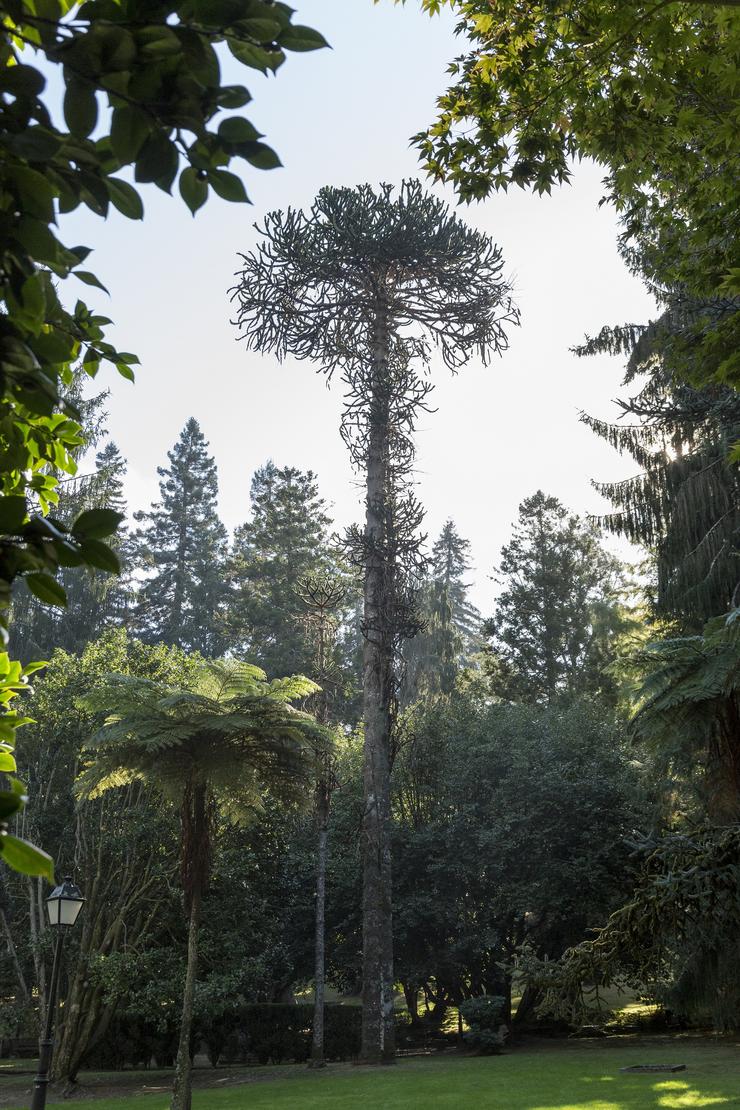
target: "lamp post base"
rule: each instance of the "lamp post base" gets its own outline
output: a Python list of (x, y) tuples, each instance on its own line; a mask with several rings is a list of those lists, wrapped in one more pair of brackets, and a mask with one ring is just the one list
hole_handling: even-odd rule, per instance
[(64, 935), (64, 930), (59, 926), (54, 951), (54, 956), (51, 980), (47, 1005), (47, 1011), (43, 1037), (39, 1041), (39, 1067), (34, 1083), (30, 1110), (45, 1110), (47, 1088), (49, 1080), (48, 1076), (52, 1061), (54, 1042), (53, 1034), (57, 995)]
[(30, 1110), (44, 1110), (46, 1103), (46, 1096), (49, 1080), (48, 1075), (52, 1059), (54, 1039), (42, 1039), (40, 1043), (39, 1070), (34, 1080), (33, 1090)]

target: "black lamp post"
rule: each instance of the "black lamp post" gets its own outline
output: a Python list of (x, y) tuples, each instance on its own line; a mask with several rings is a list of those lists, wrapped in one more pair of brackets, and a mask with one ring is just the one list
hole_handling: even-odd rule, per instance
[(31, 1106), (31, 1110), (45, 1110), (48, 1074), (51, 1063), (54, 1043), (54, 1023), (63, 944), (65, 932), (75, 924), (84, 901), (79, 889), (72, 881), (70, 877), (66, 877), (63, 883), (55, 888), (46, 901), (47, 913), (49, 925), (56, 933), (52, 973), (47, 1003), (47, 1010), (44, 1031), (40, 1041), (39, 1068), (34, 1083)]

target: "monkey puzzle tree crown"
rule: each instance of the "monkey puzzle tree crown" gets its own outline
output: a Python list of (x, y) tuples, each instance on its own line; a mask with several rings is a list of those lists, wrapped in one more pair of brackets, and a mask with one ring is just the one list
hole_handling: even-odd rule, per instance
[(404, 181), (395, 193), (392, 185), (322, 188), (308, 212), (291, 209), (269, 213), (262, 227), (256, 226), (262, 237), (256, 249), (242, 257), (244, 264), (233, 292), (241, 336), (252, 349), (321, 360), (329, 377), (339, 365), (345, 370), (368, 355), (379, 312), (392, 333), (412, 341), (412, 353), (424, 353), (423, 336), (407, 335), (410, 325), (420, 326), (439, 348), (446, 365), (454, 370), (477, 351), (483, 359), (508, 347), (504, 324), (518, 322), (518, 313), (510, 299), (510, 285), (502, 276), (502, 252), (488, 236), (463, 224), (442, 200), (424, 191), (419, 181)]

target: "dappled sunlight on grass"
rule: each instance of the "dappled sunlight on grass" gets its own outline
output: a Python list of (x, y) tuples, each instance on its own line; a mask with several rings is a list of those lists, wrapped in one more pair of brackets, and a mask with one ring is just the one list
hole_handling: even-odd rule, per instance
[(680, 1110), (685, 1107), (703, 1107), (728, 1104), (731, 1099), (721, 1096), (703, 1094), (686, 1082), (675, 1080), (669, 1080), (656, 1083), (652, 1087), (660, 1096), (656, 1104), (669, 1110)]
[(658, 1106), (663, 1107), (667, 1110), (683, 1110), (683, 1108), (697, 1108), (730, 1104), (730, 1099), (722, 1096), (707, 1096), (698, 1091), (690, 1090), (682, 1094), (665, 1096), (658, 1099)]
[(546, 1107), (531, 1107), (527, 1110), (627, 1110), (625, 1102), (605, 1102), (598, 1098), (595, 1102), (562, 1102), (552, 1103)]
[(690, 1090), (681, 1094), (664, 1096), (658, 1099), (658, 1105), (669, 1110), (682, 1110), (682, 1108), (696, 1108), (729, 1104), (730, 1099), (722, 1096), (709, 1096), (695, 1090)]
[(624, 1103), (605, 1102), (601, 1100), (594, 1101), (573, 1103), (565, 1104), (561, 1103), (544, 1106), (531, 1107), (531, 1110), (627, 1110)]

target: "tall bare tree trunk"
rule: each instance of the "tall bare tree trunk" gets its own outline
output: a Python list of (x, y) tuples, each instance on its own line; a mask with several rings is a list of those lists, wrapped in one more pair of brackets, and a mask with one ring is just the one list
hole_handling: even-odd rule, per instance
[(328, 840), (329, 791), (327, 782), (322, 780), (317, 787), (317, 807), (318, 829), (315, 923), (315, 996), (311, 1059), (310, 1065), (315, 1068), (325, 1066), (324, 1047), (325, 966), (325, 913)]
[(365, 541), (363, 684), (364, 747), (363, 881), (363, 1003), (361, 1060), (370, 1063), (389, 1061), (394, 1058), (392, 912), (390, 833), (390, 742), (393, 681), (393, 642), (388, 592), (392, 582), (392, 569), (389, 565), (387, 522), (390, 493), (390, 437), (388, 375), (390, 332), (387, 310), (381, 304), (374, 324), (371, 414), (367, 459), (367, 487)]
[(46, 967), (41, 949), (41, 938), (44, 927), (43, 907), (38, 891), (43, 880), (39, 879), (28, 878), (29, 910), (29, 919), (35, 975), (38, 993), (39, 1011), (38, 1020), (40, 1029), (43, 1029), (46, 1018), (47, 998)]
[[(318, 833), (317, 850), (315, 920), (315, 948), (314, 971), (315, 994), (311, 1057), (308, 1067), (319, 1068), (325, 1066), (324, 1049), (325, 1000), (325, 928), (326, 882), (328, 859), (328, 830), (333, 782), (333, 765), (331, 748), (315, 751), (320, 765), (315, 790), (315, 808)], [(302, 580), (301, 597), (308, 610), (307, 627), (313, 630), (315, 637), (314, 669), (316, 679), (321, 689), (314, 700), (316, 720), (327, 726), (329, 719), (329, 697), (327, 688), (331, 681), (331, 661), (332, 629), (336, 631), (336, 623), (331, 612), (339, 605), (343, 595), (343, 589), (337, 584), (332, 585), (328, 577), (312, 579), (308, 575)]]
[(0, 906), (0, 921), (7, 945), (7, 950), (14, 970), (16, 975), (23, 1002), (28, 1003), (31, 997), (18, 956), (9, 922), (8, 921), (4, 909)]

